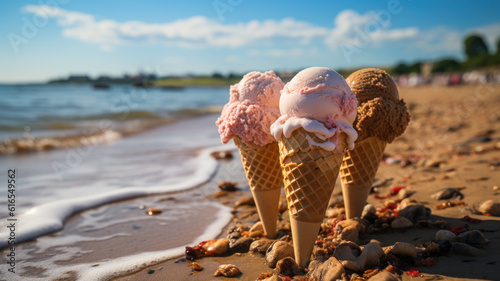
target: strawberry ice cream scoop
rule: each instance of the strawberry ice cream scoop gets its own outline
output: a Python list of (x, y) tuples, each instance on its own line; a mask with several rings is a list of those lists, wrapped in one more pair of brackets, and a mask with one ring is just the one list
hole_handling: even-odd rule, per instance
[(279, 116), (279, 106), (280, 92), (283, 88), (283, 84), (280, 78), (272, 71), (268, 71), (264, 73), (256, 72), (251, 72), (245, 75), (239, 83), (230, 87), (230, 100), (224, 107), (220, 116), (216, 122), (219, 128), (219, 132), (222, 142), (225, 144), (235, 136), (239, 137), (241, 141), (251, 146), (264, 146), (275, 141), (270, 132), (270, 126)]
[(333, 70), (323, 67), (311, 67), (300, 72), (288, 83), (285, 85), (280, 98), (279, 107), (281, 116), (271, 127), (271, 131), (276, 140), (279, 140), (282, 136), (289, 137), (294, 130), (301, 127), (310, 132), (314, 133), (322, 139), (328, 140), (320, 144), (310, 140), (310, 146), (319, 146), (327, 150), (334, 150), (338, 147), (339, 141), (339, 135), (344, 132), (347, 136), (346, 140), (349, 149), (353, 149), (357, 134), (352, 125), (356, 117), (357, 109), (357, 100), (343, 77)]

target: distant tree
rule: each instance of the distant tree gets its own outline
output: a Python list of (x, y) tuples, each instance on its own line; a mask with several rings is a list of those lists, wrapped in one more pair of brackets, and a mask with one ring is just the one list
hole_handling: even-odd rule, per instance
[(452, 72), (460, 70), (460, 63), (456, 60), (452, 58), (446, 58), (438, 61), (434, 63), (431, 73), (437, 73)]
[(420, 75), (421, 71), (421, 65), (422, 63), (420, 62), (416, 62), (414, 63), (410, 66), (409, 67), (409, 72), (412, 73), (419, 73)]
[(212, 78), (214, 78), (221, 79), (225, 77), (220, 73), (216, 72), (215, 72), (212, 74)]
[(488, 54), (488, 48), (483, 39), (480, 35), (474, 34), (472, 34), (466, 38), (464, 42), (465, 46), (465, 52), (468, 58), (470, 59), (483, 55)]
[(404, 63), (399, 63), (393, 68), (392, 69), (392, 74), (402, 74), (409, 73), (410, 71), (410, 69), (408, 65)]
[(232, 72), (230, 74), (229, 72), (228, 78), (231, 79), (236, 78), (240, 78), (243, 76)]

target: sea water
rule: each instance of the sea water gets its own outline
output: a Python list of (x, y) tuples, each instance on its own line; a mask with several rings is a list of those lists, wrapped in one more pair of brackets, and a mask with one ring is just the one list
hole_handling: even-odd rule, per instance
[[(89, 276), (94, 280), (137, 270), (138, 266), (155, 263), (168, 257), (182, 254), (184, 243), (193, 243), (215, 237), (231, 216), (228, 208), (213, 202), (187, 202), (184, 206), (188, 208), (195, 203), (199, 211), (209, 207), (215, 215), (211, 223), (192, 241), (184, 241), (172, 248), (146, 253), (118, 257), (111, 263), (102, 262), (98, 268), (83, 264), (60, 268), (51, 258), (42, 266), (35, 258), (37, 252), (41, 253), (50, 247), (63, 248), (61, 255), (70, 258), (80, 249), (64, 248), (68, 244), (102, 240), (130, 235), (126, 232), (92, 238), (78, 233), (58, 238), (43, 236), (64, 229), (67, 219), (79, 211), (79, 231), (90, 232), (104, 228), (109, 221), (95, 219), (103, 214), (92, 215), (96, 207), (103, 208), (116, 201), (144, 196), (169, 193), (192, 189), (209, 181), (216, 171), (218, 163), (209, 155), (214, 150), (234, 149), (234, 145), (221, 147), (218, 133), (214, 122), (222, 106), (228, 99), (228, 88), (139, 89), (124, 85), (113, 86), (108, 90), (97, 90), (88, 85), (1, 85), (0, 90), (0, 140), (3, 146), (0, 150), (0, 178), (6, 185), (0, 191), (0, 247), (7, 248), (9, 233), (7, 219), (11, 217), (8, 208), (7, 170), (16, 170), (16, 196), (14, 217), (17, 221), (16, 243), (38, 238), (35, 250), (25, 257), (24, 267), (44, 267), (45, 272), (38, 277), (55, 278), (70, 270)], [(3, 263), (0, 275), (4, 275), (8, 266)], [(145, 218), (128, 217), (123, 219), (131, 221)], [(51, 145), (37, 145), (42, 140)], [(67, 142), (74, 139), (86, 141), (82, 142)], [(91, 137), (101, 137), (92, 142)], [(164, 223), (168, 225), (169, 221), (166, 216)], [(121, 223), (114, 217), (114, 224)], [(200, 216), (193, 211), (192, 216)]]

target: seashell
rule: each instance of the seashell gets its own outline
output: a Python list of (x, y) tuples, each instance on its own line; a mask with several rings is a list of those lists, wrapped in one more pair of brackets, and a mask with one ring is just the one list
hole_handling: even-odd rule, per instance
[(281, 274), (286, 276), (303, 275), (304, 271), (299, 267), (293, 258), (289, 257), (285, 257), (277, 262), (276, 266), (276, 270), (278, 274)]
[(250, 245), (253, 241), (253, 238), (249, 237), (241, 237), (235, 241), (231, 243), (230, 243), (229, 247), (231, 252), (239, 252), (241, 253), (248, 252)]
[(449, 241), (454, 238), (456, 237), (456, 235), (450, 231), (446, 230), (440, 230), (438, 231), (437, 231), (435, 236), (435, 240), (444, 240)]
[(431, 211), (430, 209), (422, 205), (409, 205), (403, 209), (398, 212), (398, 216), (401, 217), (405, 217), (407, 218), (413, 222), (415, 222), (419, 220), (426, 220), (429, 215), (430, 215)]
[(366, 204), (364, 208), (361, 217), (363, 218), (365, 217), (374, 215), (376, 212), (376, 208), (371, 204)]
[(230, 277), (234, 277), (240, 274), (241, 272), (237, 266), (230, 264), (222, 264), (224, 265), (220, 265), (217, 270), (214, 274), (215, 277), (219, 276)]
[(396, 217), (391, 223), (391, 228), (396, 229), (400, 229), (413, 227), (413, 223), (408, 218), (404, 217)]
[(489, 214), (495, 216), (500, 216), (500, 203), (496, 202), (493, 200), (487, 200), (480, 205), (478, 209), (481, 213), (485, 214)]
[(398, 242), (392, 247), (391, 252), (392, 254), (399, 255), (409, 256), (415, 258), (417, 257), (417, 252), (415, 246), (412, 244), (404, 242)]
[(484, 255), (484, 252), (472, 246), (465, 243), (458, 242), (454, 242), (453, 244), (452, 242), (452, 250), (457, 253), (462, 255), (469, 256), (480, 256)]
[(265, 255), (267, 251), (274, 241), (269, 239), (263, 238), (265, 239), (260, 239), (255, 241), (251, 243), (250, 248), (249, 250), (252, 252), (257, 252), (262, 254)]
[(465, 243), (471, 245), (483, 245), (488, 243), (489, 242), (485, 237), (482, 232), (481, 232), (477, 230), (472, 230), (465, 232), (458, 235), (458, 237), (463, 238)]
[(275, 267), (277, 262), (282, 259), (286, 257), (294, 257), (294, 250), (292, 245), (286, 242), (282, 241), (276, 241), (268, 250), (267, 254), (266, 255), (266, 261), (268, 266), (272, 268), (274, 268)]
[(224, 238), (220, 239), (212, 240), (210, 240), (205, 244), (202, 247), (205, 252), (206, 255), (213, 256), (218, 256), (227, 253), (229, 246), (229, 240)]
[(321, 281), (326, 280), (331, 281), (336, 280), (341, 278), (344, 273), (345, 275), (345, 270), (341, 263), (335, 257), (331, 257), (323, 263), (316, 260), (310, 263), (308, 269), (307, 280), (312, 281)]
[(464, 196), (460, 191), (459, 189), (455, 188), (445, 188), (438, 190), (435, 194), (431, 195), (431, 198), (437, 200), (444, 200), (454, 198), (459, 196), (461, 201), (464, 197)]
[(368, 279), (370, 281), (400, 281), (401, 279), (396, 275), (390, 272), (386, 271), (383, 271), (379, 273)]

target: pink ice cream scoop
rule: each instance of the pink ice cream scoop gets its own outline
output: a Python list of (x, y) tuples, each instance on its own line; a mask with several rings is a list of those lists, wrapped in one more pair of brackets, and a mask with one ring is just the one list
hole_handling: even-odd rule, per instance
[(329, 141), (319, 144), (310, 142), (310, 145), (319, 146), (327, 150), (334, 150), (338, 145), (338, 137), (343, 131), (347, 136), (347, 142), (349, 149), (354, 149), (354, 142), (357, 137), (357, 133), (352, 126), (357, 114), (357, 100), (344, 78), (333, 70), (325, 67), (312, 67), (301, 71), (284, 87), (280, 100), (279, 105), (281, 116), (271, 127), (271, 131), (275, 139), (279, 140), (282, 136), (289, 137), (295, 129), (302, 127), (307, 131), (315, 133), (319, 137), (323, 139), (328, 139)]
[(268, 71), (264, 73), (256, 72), (251, 72), (245, 75), (239, 83), (230, 87), (230, 100), (224, 107), (220, 116), (216, 122), (219, 128), (219, 132), (222, 143), (226, 143), (235, 136), (238, 136), (242, 142), (252, 146), (264, 146), (275, 141), (270, 132), (270, 126), (280, 115), (279, 108), (280, 92), (283, 88), (283, 84), (280, 78), (272, 71)]

